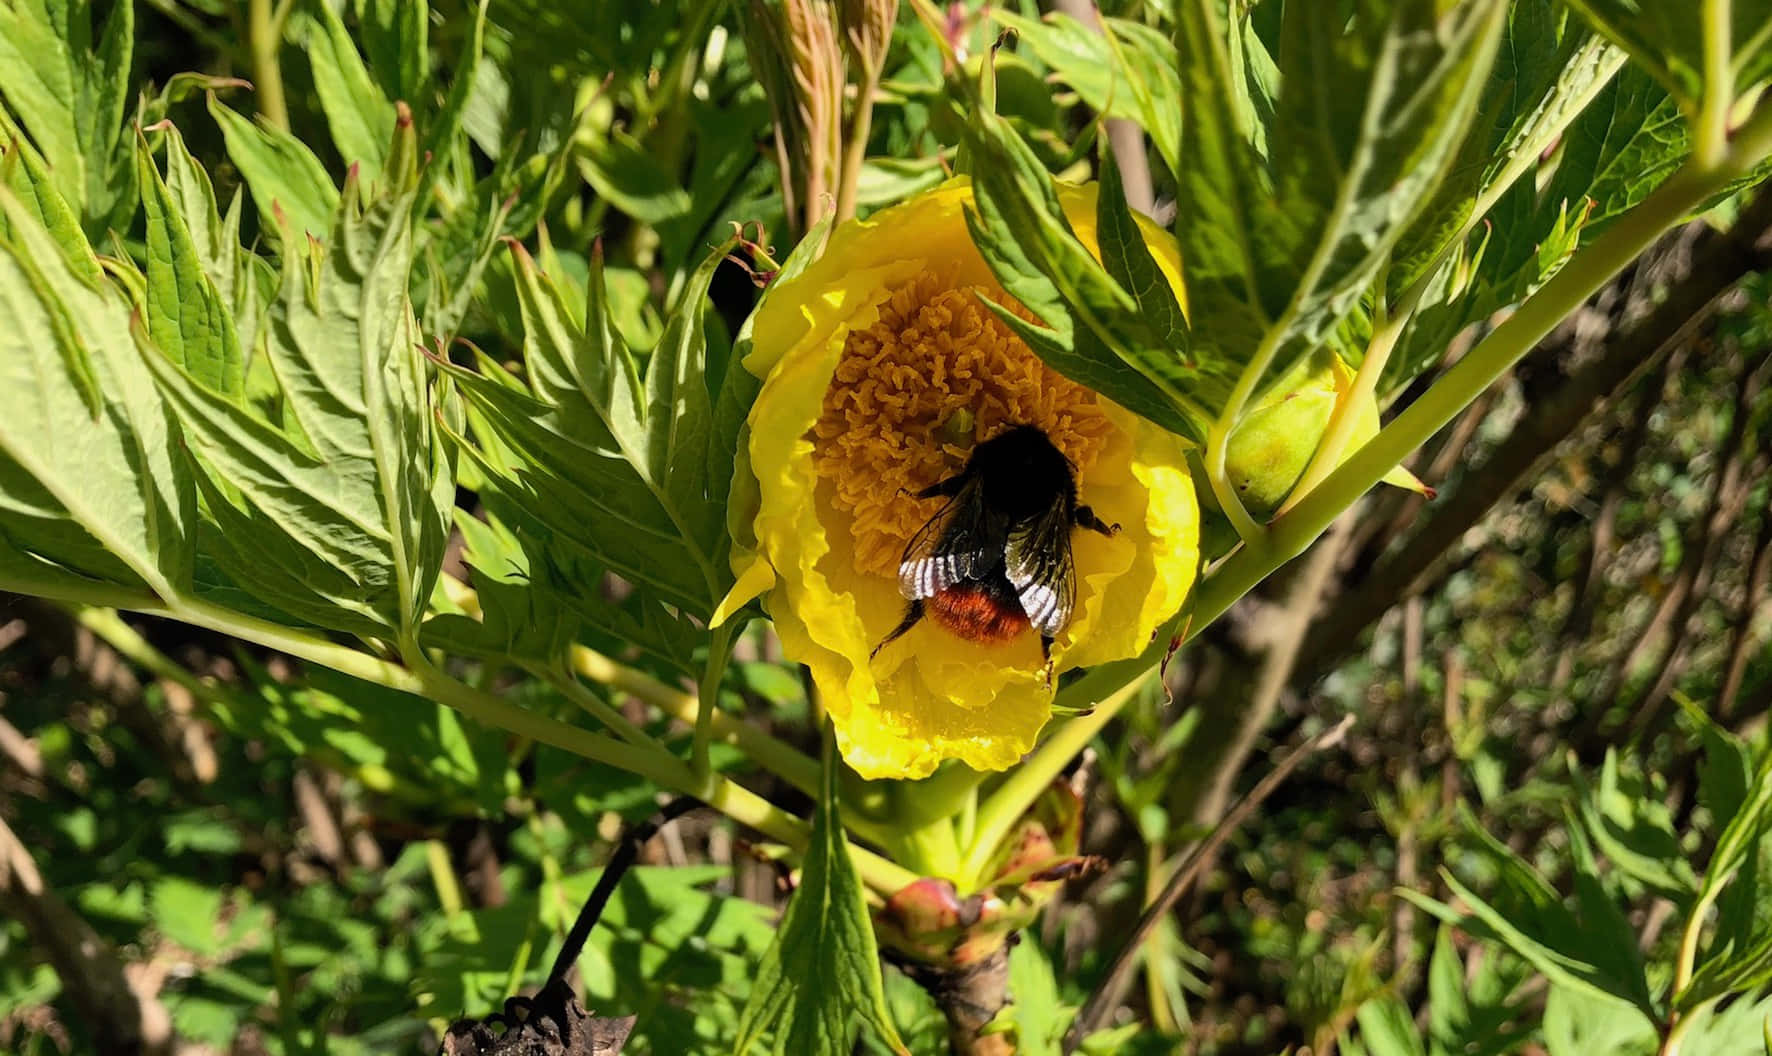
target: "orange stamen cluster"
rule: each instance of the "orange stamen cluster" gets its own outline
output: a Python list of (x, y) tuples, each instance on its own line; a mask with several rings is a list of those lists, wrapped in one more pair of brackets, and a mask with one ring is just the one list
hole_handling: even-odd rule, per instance
[(979, 298), (1003, 295), (975, 287), (958, 287), (927, 269), (889, 292), (873, 325), (850, 332), (812, 433), (818, 475), (831, 485), (834, 506), (850, 515), (854, 566), (865, 573), (894, 576), (906, 543), (939, 506), (909, 496), (963, 469), (972, 447), (1019, 423), (1039, 426), (1085, 477), (1113, 427), (1093, 392), (1049, 369)]

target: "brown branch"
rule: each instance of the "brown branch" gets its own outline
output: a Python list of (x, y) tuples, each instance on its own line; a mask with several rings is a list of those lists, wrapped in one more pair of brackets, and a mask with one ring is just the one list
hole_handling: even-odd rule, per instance
[(1753, 625), (1759, 610), (1772, 601), (1772, 568), (1772, 502), (1762, 512), (1758, 536), (1755, 543), (1742, 610), (1733, 627), (1724, 680), (1715, 705), (1718, 721), (1725, 722), (1733, 716), (1735, 702), (1740, 692), (1745, 675), (1753, 638)]
[(1629, 423), (1619, 447), (1618, 458), (1602, 476), (1598, 484), (1602, 497), (1590, 528), (1586, 558), (1569, 611), (1558, 634), (1557, 660), (1550, 682), (1552, 699), (1558, 699), (1574, 674), (1576, 647), (1590, 633), (1603, 579), (1614, 553), (1616, 519), (1628, 491), (1627, 486), (1639, 453), (1649, 437), (1653, 406), (1660, 399), (1668, 377), (1679, 372), (1686, 349), (1677, 349), (1662, 365), (1635, 387), (1615, 417)]
[(139, 992), (130, 980), (126, 966), (111, 947), (60, 896), (46, 886), (34, 860), (4, 820), (0, 818), (0, 913), (20, 922), (56, 972), (66, 996), (91, 1031), (96, 1051), (104, 1056), (161, 1056), (172, 1052), (173, 1036), (169, 1014), (154, 994)]
[(1283, 606), (1277, 606), (1264, 624), (1267, 646), (1252, 685), (1235, 676), (1206, 702), (1207, 720), (1189, 748), (1195, 779), (1179, 785), (1172, 799), (1172, 816), (1205, 827), (1222, 817), (1237, 778), (1280, 705), (1293, 674), (1301, 646), (1319, 610), (1325, 590), (1333, 576), (1352, 518), (1343, 516), (1313, 548)]
[[(1709, 597), (1711, 583), (1725, 543), (1743, 514), (1757, 473), (1750, 470), (1747, 439), (1754, 406), (1764, 382), (1763, 375), (1772, 358), (1764, 358), (1757, 366), (1743, 366), (1737, 378), (1737, 393), (1730, 429), (1721, 449), (1723, 457), (1708, 492), (1705, 511), (1693, 527), (1694, 538), (1688, 539), (1678, 582), (1684, 589), (1669, 592), (1678, 599), (1666, 628), (1670, 638), (1664, 653), (1666, 660), (1655, 682), (1635, 705), (1630, 726), (1634, 738), (1653, 728), (1668, 696), (1692, 655), (1688, 645), (1693, 628), (1693, 619), (1703, 601)], [(1628, 666), (1621, 665), (1613, 671), (1606, 687), (1612, 689), (1628, 675)], [(1639, 644), (1652, 640), (1654, 635), (1646, 632), (1637, 639)], [(1611, 698), (1611, 692), (1595, 697), (1602, 704)]]
[(1118, 1006), (1130, 981), (1132, 968), (1144, 943), (1187, 890), (1196, 882), (1227, 841), (1255, 810), (1310, 757), (1340, 745), (1353, 724), (1353, 715), (1345, 715), (1336, 725), (1320, 732), (1285, 756), (1251, 791), (1236, 803), (1204, 840), (1196, 844), (1157, 897), (1145, 910), (1129, 940), (1118, 952), (1103, 979), (1079, 1013), (1065, 1037), (1064, 1052), (1074, 1052), (1085, 1037), (1101, 1028), (1112, 1009)]
[[(1690, 253), (1673, 253), (1663, 266), (1647, 270), (1668, 273), (1667, 293), (1653, 308), (1632, 318), (1606, 337), (1599, 353), (1551, 392), (1531, 400), (1532, 411), (1481, 467), (1472, 471), (1450, 495), (1442, 496), (1431, 515), (1393, 555), (1338, 599), (1336, 620), (1319, 623), (1307, 641), (1299, 669), (1313, 675), (1342, 656), (1381, 615), (1400, 600), (1424, 589), (1436, 564), (1466, 532), (1579, 427), (1597, 407), (1652, 361), (1688, 336), (1710, 314), (1721, 297), (1745, 274), (1772, 267), (1772, 241), (1765, 236), (1772, 225), (1772, 187), (1761, 189), (1730, 231), (1682, 229), (1668, 237), (1690, 243)], [(1578, 326), (1561, 330), (1570, 343), (1593, 336), (1577, 334)]]

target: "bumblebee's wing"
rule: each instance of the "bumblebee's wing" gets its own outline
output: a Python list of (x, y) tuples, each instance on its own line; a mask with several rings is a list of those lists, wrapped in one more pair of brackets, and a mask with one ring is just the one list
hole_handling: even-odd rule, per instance
[(1006, 548), (1006, 568), (1007, 576), (1030, 623), (1039, 633), (1048, 638), (1055, 637), (1068, 621), (1075, 604), (1075, 580), (1071, 544), (1072, 521), (1069, 510), (1056, 503), (1052, 509), (1010, 531)]
[(925, 599), (968, 579), (983, 575), (993, 563), (1002, 561), (1003, 548), (1000, 537), (993, 543), (982, 491), (976, 480), (970, 480), (923, 525), (906, 546), (899, 568), (898, 580), (901, 595), (910, 600)]

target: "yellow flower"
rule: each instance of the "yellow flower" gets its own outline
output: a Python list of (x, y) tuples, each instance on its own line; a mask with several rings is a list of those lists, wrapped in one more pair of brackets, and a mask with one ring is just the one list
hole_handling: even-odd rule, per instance
[[(906, 613), (895, 575), (907, 541), (941, 506), (914, 494), (961, 471), (972, 447), (1018, 424), (1037, 425), (1076, 466), (1080, 500), (1122, 531), (1111, 537), (1075, 531), (1076, 607), (1051, 649), (1056, 671), (1135, 656), (1183, 602), (1198, 565), (1198, 506), (1184, 457), (1187, 442), (1050, 370), (980, 300), (1012, 304), (969, 239), (962, 211), (972, 196), (969, 182), (959, 179), (833, 232), (823, 255), (803, 272), (772, 286), (753, 320), (753, 351), (744, 366), (765, 380), (749, 417), (750, 441), (733, 490), (736, 586), (716, 619), (762, 594), (789, 657), (809, 665), (848, 763), (866, 778), (922, 777), (950, 757), (979, 769), (1003, 769), (1020, 760), (1051, 713), (1052, 690), (1036, 633), (1027, 629), (1004, 643), (967, 641), (928, 618), (869, 658)], [(1060, 186), (1063, 207), (1080, 238), (1095, 251), (1095, 187)], [(1169, 282), (1180, 290), (1178, 252), (1169, 236), (1147, 225), (1146, 239)]]

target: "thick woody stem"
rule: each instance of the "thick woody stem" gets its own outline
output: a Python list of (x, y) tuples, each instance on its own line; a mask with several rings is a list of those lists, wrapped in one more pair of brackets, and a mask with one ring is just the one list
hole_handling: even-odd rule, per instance
[(930, 994), (948, 1020), (950, 1048), (953, 1056), (1013, 1056), (1015, 1049), (1011, 1035), (1001, 1032), (983, 1033), (1008, 1001), (1008, 942), (983, 959), (963, 967), (933, 966), (921, 963), (904, 963), (899, 966)]

